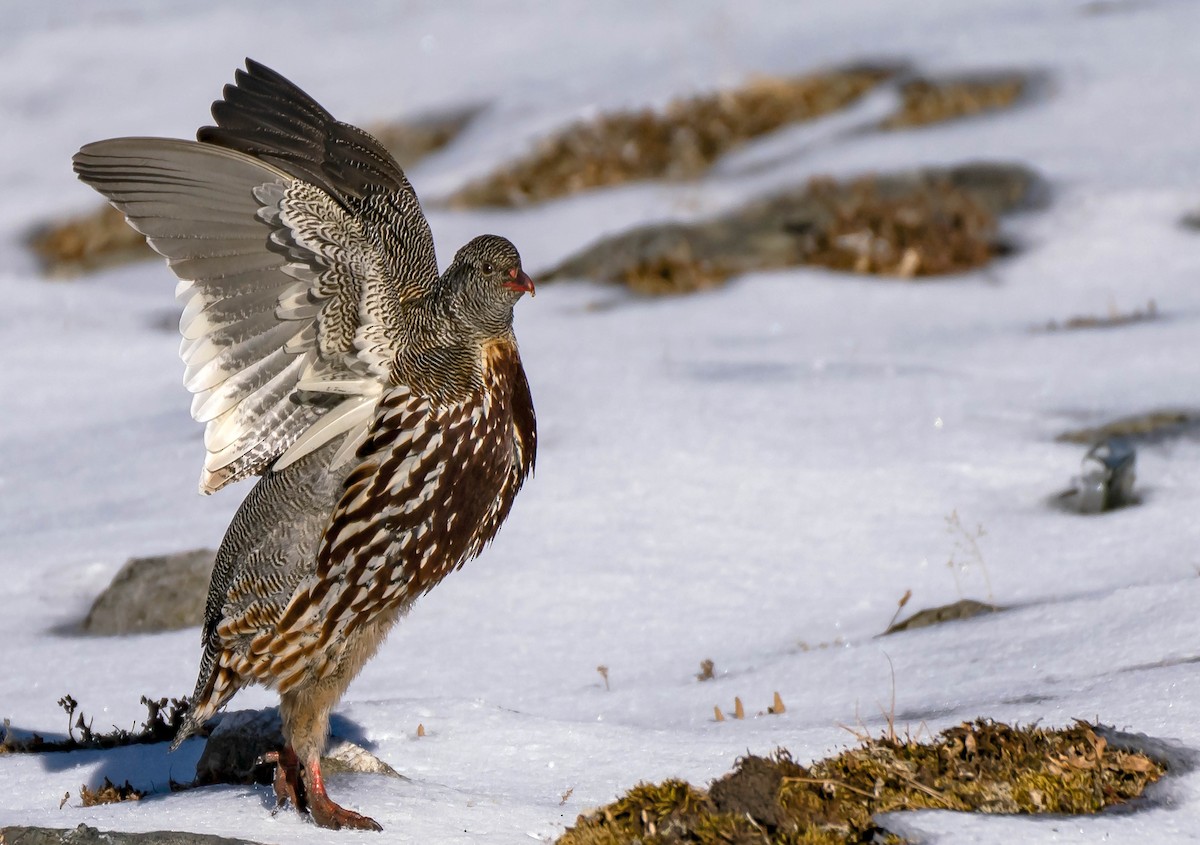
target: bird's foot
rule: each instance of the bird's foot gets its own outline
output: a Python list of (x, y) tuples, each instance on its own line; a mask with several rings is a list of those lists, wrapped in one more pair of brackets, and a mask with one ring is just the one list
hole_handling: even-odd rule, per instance
[(299, 760), (290, 746), (282, 750), (269, 752), (261, 756), (257, 762), (261, 764), (275, 764), (273, 786), (277, 801), (275, 812), (290, 802), (300, 814), (305, 814), (307, 810), (304, 784), (301, 779)]
[(353, 829), (382, 831), (382, 827), (373, 819), (338, 805), (329, 798), (326, 792), (320, 767), (319, 760), (315, 760), (308, 765), (306, 772), (307, 776), (306, 782), (309, 812), (313, 820), (318, 826), (331, 829)]
[(322, 794), (319, 798), (315, 797), (310, 805), (309, 810), (314, 822), (321, 827), (333, 829), (353, 829), (382, 831), (382, 827), (373, 819), (343, 807), (330, 800), (327, 795)]

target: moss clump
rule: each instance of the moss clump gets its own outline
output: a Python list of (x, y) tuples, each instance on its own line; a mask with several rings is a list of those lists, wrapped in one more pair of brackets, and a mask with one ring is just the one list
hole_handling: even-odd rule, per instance
[(932, 124), (1012, 107), (1026, 90), (1027, 79), (1019, 73), (990, 77), (940, 80), (916, 79), (905, 83), (901, 88), (902, 102), (900, 109), (882, 123), (882, 129), (893, 130)]
[(833, 845), (869, 842), (904, 842), (872, 821), (876, 814), (909, 809), (939, 809), (992, 813), (1091, 813), (1136, 797), (1165, 773), (1164, 765), (1140, 753), (1111, 748), (1091, 724), (1079, 722), (1067, 729), (1014, 728), (985, 719), (948, 729), (929, 744), (892, 736), (866, 740), (861, 746), (807, 767), (796, 763), (784, 749), (767, 758), (750, 755), (738, 760), (734, 771), (712, 783), (707, 793), (675, 779), (659, 785), (640, 784), (613, 804), (584, 815), (558, 839), (559, 845), (649, 845), (783, 843)]
[(916, 185), (909, 191), (897, 194), (881, 190), (875, 179), (863, 178), (844, 186), (830, 180), (817, 180), (809, 187), (815, 201), (828, 207), (832, 220), (827, 228), (806, 233), (810, 243), (805, 262), (844, 271), (909, 278), (961, 272), (983, 266), (997, 254), (996, 217), (968, 192), (943, 179)]
[(466, 187), (453, 197), (451, 203), (462, 206), (516, 206), (542, 201), (593, 188), (615, 185), (634, 180), (658, 178), (693, 178), (707, 169), (719, 156), (739, 144), (794, 122), (806, 120), (843, 108), (892, 74), (892, 70), (866, 67), (832, 71), (794, 79), (760, 78), (741, 88), (673, 101), (661, 114), (650, 109), (604, 115), (593, 120), (579, 122), (542, 141), (530, 155)]

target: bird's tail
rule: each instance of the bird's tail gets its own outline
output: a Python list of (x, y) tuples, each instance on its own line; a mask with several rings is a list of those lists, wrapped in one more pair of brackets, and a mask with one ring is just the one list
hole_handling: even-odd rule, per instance
[(174, 751), (187, 739), (196, 733), (210, 718), (216, 714), (243, 685), (241, 679), (227, 667), (215, 665), (209, 673), (202, 671), (189, 709), (177, 734), (172, 742), (169, 750)]

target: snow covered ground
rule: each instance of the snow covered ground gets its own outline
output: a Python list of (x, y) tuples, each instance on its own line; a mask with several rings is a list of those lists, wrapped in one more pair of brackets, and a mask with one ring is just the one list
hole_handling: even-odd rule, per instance
[[(1139, 450), (1142, 505), (1098, 517), (1071, 516), (1045, 504), (1077, 471), (1084, 448), (1053, 442), (1061, 430), (1162, 407), (1195, 408), (1200, 340), (1200, 236), (1177, 223), (1200, 204), (1200, 4), (1184, 0), (999, 0), (589, 3), (483, 2), (207, 3), (9, 3), (0, 37), (0, 527), (0, 714), (21, 729), (60, 734), (67, 725), (55, 699), (70, 692), (101, 729), (142, 719), (139, 697), (189, 693), (198, 661), (197, 631), (101, 640), (63, 635), (128, 557), (216, 544), (247, 485), (207, 499), (194, 494), (203, 448), (180, 381), (170, 273), (153, 261), (62, 283), (42, 280), (21, 241), (31, 223), (98, 204), (70, 172), (69, 156), (86, 141), (130, 133), (190, 137), (247, 54), (289, 75), (343, 119), (362, 124), (477, 102), (487, 109), (463, 138), (409, 173), (427, 206), (443, 263), (472, 235), (490, 230), (513, 238), (533, 275), (600, 236), (646, 220), (696, 217), (810, 176), (982, 159), (1027, 161), (1052, 183), (1051, 206), (1008, 221), (1021, 252), (965, 278), (914, 285), (803, 269), (751, 275), (709, 294), (649, 301), (590, 284), (548, 286), (519, 306), (517, 327), (543, 433), (537, 471), (493, 548), (422, 601), (346, 695), (340, 721), (409, 779), (333, 777), (332, 796), (379, 819), (389, 843), (549, 841), (579, 814), (640, 780), (679, 776), (703, 785), (745, 752), (787, 746), (799, 761), (824, 756), (853, 740), (841, 723), (879, 728), (894, 691), (898, 724), (936, 729), (978, 716), (1059, 725), (1081, 716), (1200, 748), (1200, 520), (1200, 441), (1182, 438)], [(1016, 111), (930, 128), (807, 145), (785, 132), (739, 154), (773, 163), (753, 174), (728, 162), (702, 182), (612, 189), (518, 212), (443, 211), (436, 200), (528, 146), (534, 137), (597, 110), (652, 104), (760, 74), (796, 74), (838, 63), (903, 59), (930, 73), (1026, 68), (1048, 74), (1043, 96)], [(167, 779), (189, 780), (201, 742), (168, 756), (163, 747), (0, 759), (0, 823), (131, 830), (188, 829), (281, 844), (332, 838), (290, 813), (270, 816), (268, 790), (230, 787), (167, 794)], [(1200, 775), (1182, 773), (1155, 790), (1155, 806), (1134, 814), (1088, 818), (996, 818), (922, 812), (897, 822), (908, 834), (942, 842), (1179, 842), (1200, 839)], [(907, 588), (911, 610), (989, 594), (1015, 611), (877, 640)], [(1140, 308), (1153, 298), (1163, 318), (1110, 331), (1033, 332), (1049, 320)], [(161, 791), (139, 802), (82, 809), (76, 791), (105, 777)], [(949, 514), (985, 529), (979, 557), (954, 577)], [(764, 711), (778, 690), (787, 713), (715, 723), (712, 706)], [(235, 707), (270, 707), (273, 695), (252, 689)], [(694, 677), (703, 658), (715, 660), (717, 678), (700, 684)]]

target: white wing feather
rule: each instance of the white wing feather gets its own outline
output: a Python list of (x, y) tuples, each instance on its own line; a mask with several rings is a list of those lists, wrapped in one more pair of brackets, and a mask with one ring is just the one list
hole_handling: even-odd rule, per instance
[[(360, 223), (320, 189), (293, 178), (281, 169), (242, 153), (210, 144), (155, 138), (122, 138), (87, 145), (74, 157), (76, 173), (126, 215), (129, 222), (167, 262), (179, 280), (176, 295), (183, 307), (180, 325), (186, 387), (193, 392), (192, 415), (205, 424), (206, 457), (200, 487), (207, 494), (237, 479), (263, 471), (284, 454), (283, 466), (348, 432), (347, 444), (362, 440), (389, 372), (386, 367), (391, 329), (363, 306), (363, 289), (387, 284), (381, 258), (362, 234)], [(380, 339), (363, 355), (355, 347), (355, 336), (365, 334)], [(342, 448), (338, 455), (348, 460), (354, 449)]]

